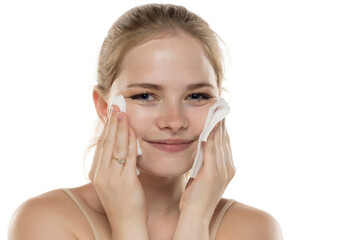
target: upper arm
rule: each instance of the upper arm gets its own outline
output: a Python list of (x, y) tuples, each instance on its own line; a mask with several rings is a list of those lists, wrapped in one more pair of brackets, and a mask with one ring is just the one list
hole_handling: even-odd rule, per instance
[(54, 203), (48, 200), (39, 198), (34, 198), (28, 200), (21, 205), (15, 212), (10, 222), (8, 236), (8, 240), (23, 240), (32, 239), (43, 240), (53, 239), (57, 240), (66, 239), (76, 239), (76, 237), (72, 234), (70, 230), (66, 225), (66, 220), (63, 215), (59, 210)]
[(232, 233), (231, 239), (241, 240), (245, 239), (250, 240), (283, 240), (281, 229), (279, 224), (273, 216), (266, 212), (261, 210), (244, 205), (239, 203), (235, 203), (231, 212), (228, 219), (229, 223), (232, 227), (231, 231)]

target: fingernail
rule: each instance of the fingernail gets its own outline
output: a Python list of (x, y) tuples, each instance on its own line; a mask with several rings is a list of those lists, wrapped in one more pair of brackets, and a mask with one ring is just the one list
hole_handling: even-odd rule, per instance
[(112, 107), (114, 110), (114, 112), (120, 112), (120, 108), (116, 105), (112, 105)]
[(118, 112), (118, 118), (120, 122), (123, 118), (122, 114), (120, 113), (122, 112)]
[(108, 116), (109, 118), (111, 116), (114, 108), (113, 107), (112, 105), (110, 108), (110, 110)]

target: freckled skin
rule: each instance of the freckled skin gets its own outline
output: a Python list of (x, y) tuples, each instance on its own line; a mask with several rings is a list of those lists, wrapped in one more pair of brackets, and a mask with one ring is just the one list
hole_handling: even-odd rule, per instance
[[(131, 126), (136, 133), (143, 153), (142, 157), (138, 160), (138, 167), (143, 170), (159, 176), (177, 176), (183, 174), (191, 169), (196, 152), (197, 141), (194, 141), (186, 150), (175, 153), (169, 153), (156, 149), (145, 141), (175, 138), (197, 140), (203, 128), (209, 109), (219, 96), (214, 71), (201, 46), (196, 40), (183, 32), (173, 36), (152, 40), (129, 51), (122, 62), (121, 71), (114, 82), (110, 94), (110, 99), (119, 94), (124, 95), (127, 103), (127, 112)], [(204, 92), (212, 96), (212, 99), (195, 103), (188, 100), (188, 95), (199, 92)], [(127, 88), (128, 84), (149, 83), (159, 85), (164, 89), (158, 91), (138, 88)], [(141, 94), (145, 91), (156, 95), (151, 101), (146, 102), (129, 98), (136, 94)], [(205, 87), (193, 90), (187, 90), (188, 85), (203, 82), (211, 84), (213, 88)]]

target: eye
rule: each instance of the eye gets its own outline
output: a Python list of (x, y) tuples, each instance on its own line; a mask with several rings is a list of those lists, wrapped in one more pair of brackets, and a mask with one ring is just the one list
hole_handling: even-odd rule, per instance
[(188, 96), (188, 98), (189, 96), (191, 101), (196, 101), (194, 102), (200, 101), (207, 100), (212, 98), (213, 97), (209, 95), (204, 93), (193, 93)]
[(141, 93), (143, 94), (138, 94), (130, 97), (131, 99), (143, 101), (149, 101), (154, 100), (154, 96), (153, 98), (152, 94), (146, 93)]

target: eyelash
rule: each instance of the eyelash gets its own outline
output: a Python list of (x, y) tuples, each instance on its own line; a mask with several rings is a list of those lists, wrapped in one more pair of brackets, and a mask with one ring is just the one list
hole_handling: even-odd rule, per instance
[[(196, 99), (190, 100), (193, 102), (198, 102), (211, 99), (213, 97), (208, 94), (200, 92), (196, 92), (196, 93), (189, 94), (188, 97), (190, 96), (199, 95), (197, 96), (203, 98), (201, 99), (200, 100)], [(150, 101), (152, 100), (141, 99), (141, 97), (148, 97), (153, 94), (146, 92), (143, 93), (131, 96), (130, 98), (136, 100), (145, 101), (143, 102)]]
[(199, 101), (208, 100), (212, 98), (213, 97), (205, 93), (197, 92), (198, 93), (193, 93), (188, 96), (192, 96), (197, 95), (203, 99), (201, 100), (195, 100), (195, 99), (191, 101)]

